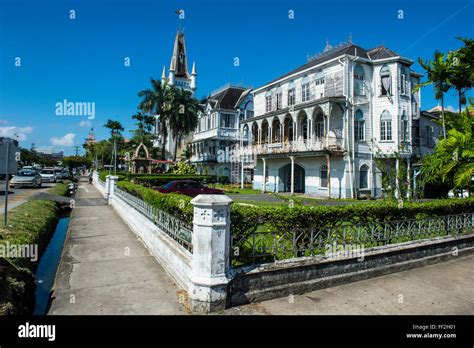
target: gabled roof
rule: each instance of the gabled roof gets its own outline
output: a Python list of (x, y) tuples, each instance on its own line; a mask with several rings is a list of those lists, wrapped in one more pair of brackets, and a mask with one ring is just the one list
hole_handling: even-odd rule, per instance
[(234, 107), (234, 108), (238, 108), (238, 107), (243, 100), (249, 95), (252, 90), (253, 89), (249, 88), (245, 90), (241, 95), (237, 101)]
[(305, 64), (267, 83), (255, 89), (258, 89), (275, 83), (276, 82), (285, 78), (306, 70), (338, 57), (349, 55), (358, 57), (372, 61), (389, 58), (397, 57), (401, 57), (399, 54), (387, 48), (382, 45), (370, 50), (367, 50), (359, 46), (352, 43), (347, 43), (338, 47), (325, 49), (323, 53), (315, 57)]
[(383, 59), (401, 56), (399, 54), (389, 49), (382, 45), (379, 46), (372, 49), (367, 52), (371, 60)]
[(347, 54), (367, 59), (371, 59), (368, 55), (366, 50), (359, 46), (354, 44), (350, 44), (348, 45), (344, 45), (340, 47), (331, 50), (318, 56), (307, 63), (279, 77), (265, 84), (264, 86), (271, 84), (279, 80), (310, 68), (337, 57)]
[(206, 102), (210, 104), (213, 109), (225, 109), (232, 110), (236, 108), (236, 105), (243, 93), (248, 93), (249, 89), (243, 87), (231, 86), (227, 87), (227, 88), (220, 90), (216, 93), (212, 95), (207, 98)]

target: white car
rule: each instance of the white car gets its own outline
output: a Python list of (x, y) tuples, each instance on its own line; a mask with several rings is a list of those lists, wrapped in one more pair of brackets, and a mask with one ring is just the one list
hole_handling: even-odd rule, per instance
[(10, 183), (10, 187), (12, 188), (25, 186), (32, 187), (41, 187), (42, 182), (42, 178), (36, 171), (32, 170), (22, 169), (15, 175), (13, 177)]
[(47, 183), (45, 182), (54, 183), (58, 180), (57, 179), (54, 169), (50, 168), (46, 168), (42, 170), (41, 169), (40, 175), (42, 179), (42, 182)]

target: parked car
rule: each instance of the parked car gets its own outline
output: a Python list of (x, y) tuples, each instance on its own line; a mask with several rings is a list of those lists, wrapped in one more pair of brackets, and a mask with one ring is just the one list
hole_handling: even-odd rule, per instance
[(193, 197), (194, 197), (200, 194), (223, 194), (223, 190), (217, 189), (209, 188), (196, 181), (188, 180), (175, 180), (177, 181), (172, 181), (157, 189), (159, 192), (166, 193), (170, 193), (172, 192), (179, 193)]
[(41, 170), (40, 175), (44, 183), (48, 182), (51, 183), (55, 183), (57, 180), (56, 174), (54, 169), (52, 168), (43, 168), (45, 169)]
[(70, 173), (68, 169), (64, 168), (61, 173), (61, 178), (64, 179), (69, 179), (70, 177)]
[(33, 170), (23, 169), (17, 172), (17, 174), (13, 176), (12, 180), (10, 182), (10, 187), (12, 188), (25, 186), (32, 187), (41, 187), (42, 183), (42, 177), (35, 171)]

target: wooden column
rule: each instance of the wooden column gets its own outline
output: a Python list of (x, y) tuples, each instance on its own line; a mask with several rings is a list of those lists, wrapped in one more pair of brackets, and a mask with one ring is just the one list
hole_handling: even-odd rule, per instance
[(328, 154), (326, 155), (327, 161), (327, 182), (328, 198), (331, 198), (331, 164), (330, 155)]
[(291, 183), (290, 181), (291, 186), (291, 190), (290, 191), (292, 196), (294, 193), (294, 156), (290, 156), (291, 164)]

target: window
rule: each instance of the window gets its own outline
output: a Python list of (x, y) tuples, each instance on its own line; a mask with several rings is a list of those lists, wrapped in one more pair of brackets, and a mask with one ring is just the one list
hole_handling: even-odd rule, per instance
[(325, 188), (326, 187), (327, 187), (328, 172), (328, 168), (325, 164), (321, 166), (320, 173), (320, 186)]
[(293, 88), (288, 90), (288, 106), (290, 106), (294, 105), (296, 100), (295, 95), (295, 89)]
[(384, 65), (381, 69), (380, 73), (381, 79), (381, 95), (387, 95), (387, 96), (391, 95), (391, 76), (390, 71), (387, 65)]
[(369, 169), (367, 165), (363, 165), (360, 167), (359, 176), (359, 188), (362, 189), (368, 189), (368, 169)]
[(359, 64), (355, 67), (354, 72), (354, 94), (357, 95), (365, 95), (364, 81), (365, 77), (365, 73), (363, 67)]
[(265, 108), (266, 112), (268, 112), (272, 111), (272, 95), (270, 91), (269, 90), (266, 94), (265, 99)]
[(276, 94), (276, 108), (277, 110), (282, 108), (282, 93), (281, 88), (278, 88)]
[(406, 75), (402, 73), (401, 78), (401, 84), (400, 88), (401, 92), (402, 95), (406, 95), (407, 91), (406, 84)]
[(308, 127), (307, 118), (305, 117), (302, 122), (301, 127), (301, 133), (303, 137), (304, 140), (308, 139)]
[(305, 102), (310, 100), (310, 86), (308, 77), (304, 77), (301, 83), (302, 85), (302, 102)]
[(431, 147), (430, 148), (434, 146), (433, 135), (434, 131), (433, 126), (426, 126), (426, 141), (427, 147)]
[(357, 110), (355, 116), (355, 141), (364, 141), (365, 139), (365, 121), (364, 116), (361, 110)]
[(226, 113), (221, 113), (221, 125), (219, 125), (223, 128), (235, 128), (235, 115)]
[(392, 139), (392, 122), (390, 113), (386, 110), (381, 114), (380, 133), (381, 141), (391, 141)]
[(404, 110), (403, 113), (401, 117), (401, 140), (404, 142), (408, 142), (409, 140), (409, 124), (408, 119)]
[(207, 116), (207, 130), (211, 129), (211, 117), (209, 116)]
[(324, 122), (322, 121), (317, 121), (315, 124), (315, 134), (316, 138), (323, 138), (324, 136)]
[(325, 78), (324, 74), (322, 70), (318, 70), (315, 77), (315, 92), (316, 98), (323, 98), (324, 96), (324, 90)]

